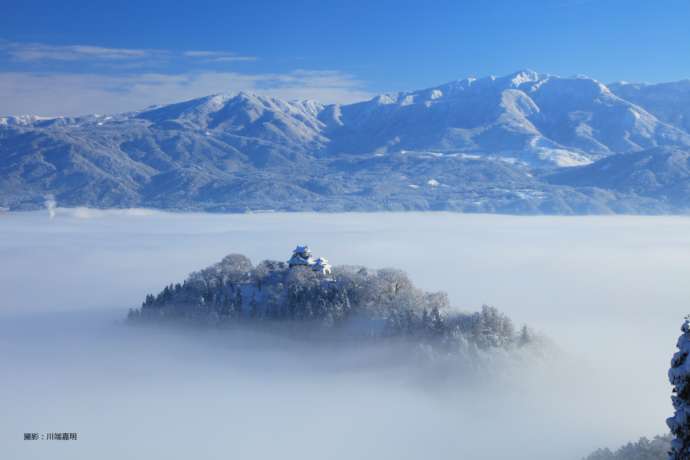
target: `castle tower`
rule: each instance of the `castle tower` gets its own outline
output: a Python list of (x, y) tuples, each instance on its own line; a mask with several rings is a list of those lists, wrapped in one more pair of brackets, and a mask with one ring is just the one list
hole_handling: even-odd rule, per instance
[(293, 256), (289, 259), (288, 263), (290, 267), (299, 266), (314, 266), (315, 262), (312, 256), (312, 254), (308, 246), (298, 246), (293, 250)]

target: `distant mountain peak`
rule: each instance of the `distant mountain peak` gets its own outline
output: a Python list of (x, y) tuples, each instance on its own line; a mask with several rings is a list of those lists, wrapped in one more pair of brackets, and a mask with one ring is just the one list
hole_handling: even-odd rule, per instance
[[(47, 192), (72, 205), (123, 206), (128, 205), (198, 209), (353, 209), (404, 209), (514, 210), (526, 201), (533, 210), (555, 192), (571, 198), (548, 206), (572, 211), (586, 205), (596, 208), (602, 197), (589, 198), (574, 190), (551, 190), (538, 177), (542, 170), (594, 164), (582, 174), (609, 174), (602, 168), (630, 168), (630, 182), (642, 188), (646, 176), (672, 186), (677, 177), (657, 163), (658, 171), (650, 173), (648, 164), (625, 166), (622, 160), (601, 161), (666, 146), (690, 152), (690, 82), (649, 85), (607, 85), (586, 76), (560, 77), (525, 69), (500, 77), (466, 78), (419, 90), (384, 94), (359, 103), (326, 105), (310, 100), (289, 101), (254, 92), (222, 93), (128, 113), (47, 119), (33, 116), (0, 118), (0, 207), (41, 206)], [(668, 161), (680, 166), (685, 157), (676, 154)]]
[(508, 80), (512, 86), (516, 88), (526, 83), (531, 83), (543, 79), (545, 75), (540, 74), (535, 71), (528, 69), (523, 69), (512, 73), (502, 78)]

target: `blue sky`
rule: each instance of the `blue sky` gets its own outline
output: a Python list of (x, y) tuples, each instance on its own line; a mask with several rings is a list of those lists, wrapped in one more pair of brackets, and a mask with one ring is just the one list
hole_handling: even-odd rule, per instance
[(264, 92), (290, 98), (313, 98), (328, 102), (347, 102), (362, 99), (379, 92), (417, 89), (468, 76), (502, 75), (524, 68), (560, 75), (585, 74), (605, 82), (620, 80), (655, 82), (690, 78), (690, 3), (686, 0), (643, 1), (601, 0), (484, 1), (267, 1), (138, 1), (36, 1), (6, 2), (0, 15), (0, 113), (70, 114), (127, 110), (218, 92), (246, 90)]

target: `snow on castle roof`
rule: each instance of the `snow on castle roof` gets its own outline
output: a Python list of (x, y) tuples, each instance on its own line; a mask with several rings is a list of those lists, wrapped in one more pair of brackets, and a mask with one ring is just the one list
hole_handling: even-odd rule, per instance
[(332, 268), (328, 261), (325, 257), (313, 258), (310, 250), (307, 245), (297, 245), (293, 252), (293, 256), (287, 261), (290, 268), (302, 266), (310, 267), (312, 270), (325, 276), (330, 276), (332, 272)]

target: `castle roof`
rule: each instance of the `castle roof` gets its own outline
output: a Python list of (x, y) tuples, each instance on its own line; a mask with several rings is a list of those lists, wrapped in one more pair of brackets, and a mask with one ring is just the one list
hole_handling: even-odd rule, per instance
[(310, 248), (306, 245), (302, 245), (304, 246), (297, 245), (295, 249), (293, 250), (293, 254), (311, 254)]

